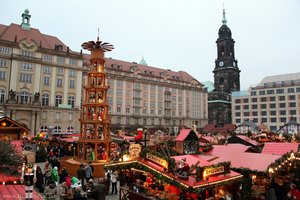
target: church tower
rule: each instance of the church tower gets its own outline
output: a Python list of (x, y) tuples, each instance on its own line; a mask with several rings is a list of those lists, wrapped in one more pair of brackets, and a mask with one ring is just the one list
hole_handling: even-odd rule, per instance
[(235, 41), (231, 38), (231, 31), (227, 25), (227, 21), (225, 15), (225, 11), (223, 8), (223, 16), (222, 25), (219, 30), (218, 34), (219, 36), (216, 42), (217, 44), (217, 58), (215, 61), (215, 67), (213, 72), (214, 74), (214, 84), (216, 91), (222, 92), (229, 93), (240, 90), (240, 71), (238, 67), (238, 63), (235, 57), (234, 45)]
[(225, 124), (231, 124), (231, 92), (240, 90), (240, 71), (238, 67), (238, 63), (235, 57), (234, 44), (235, 42), (232, 38), (231, 31), (227, 25), (227, 22), (225, 14), (225, 10), (223, 8), (223, 14), (222, 25), (219, 30), (218, 35), (219, 36), (216, 42), (217, 44), (217, 58), (215, 61), (215, 67), (213, 71), (214, 75), (214, 85), (215, 89), (208, 94), (208, 120), (209, 124), (214, 124), (221, 127)]

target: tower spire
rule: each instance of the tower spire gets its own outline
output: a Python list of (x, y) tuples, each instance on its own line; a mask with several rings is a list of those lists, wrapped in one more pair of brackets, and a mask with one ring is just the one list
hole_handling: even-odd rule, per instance
[(225, 7), (223, 3), (223, 17), (222, 21), (223, 25), (226, 25), (227, 22), (225, 12)]
[(98, 32), (97, 41), (99, 41), (99, 26), (98, 28)]

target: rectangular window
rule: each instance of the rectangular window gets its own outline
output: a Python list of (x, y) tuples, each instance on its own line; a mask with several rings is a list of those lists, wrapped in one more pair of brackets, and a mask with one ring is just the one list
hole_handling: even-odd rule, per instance
[(10, 54), (11, 49), (7, 47), (0, 47), (0, 54)]
[(270, 94), (274, 94), (274, 90), (267, 90), (267, 94), (270, 95)]
[(247, 117), (249, 116), (249, 112), (244, 112), (244, 116), (248, 116)]
[(268, 107), (272, 108), (276, 108), (276, 104), (274, 103), (272, 103), (268, 105), (270, 106)]
[(266, 109), (267, 108), (266, 104), (262, 104), (260, 105), (261, 109)]
[(275, 123), (277, 121), (276, 118), (271, 118), (271, 122)]
[(44, 85), (45, 85), (49, 86), (50, 84), (50, 77), (44, 77)]
[(50, 74), (50, 66), (44, 66), (44, 73), (46, 74)]
[(263, 90), (261, 91), (259, 91), (259, 95), (265, 95), (265, 91)]
[(42, 119), (47, 119), (47, 113), (48, 112), (44, 111), (42, 113)]
[(252, 107), (252, 109), (257, 109), (258, 108), (257, 104), (253, 104)]
[(252, 98), (252, 102), (257, 102), (257, 98)]
[(270, 101), (276, 101), (276, 97), (275, 96), (271, 96), (273, 97), (270, 97)]
[(294, 93), (295, 91), (295, 89), (293, 88), (288, 88), (288, 93)]
[(58, 67), (58, 75), (63, 75), (64, 73), (64, 69), (62, 67)]
[(235, 110), (240, 110), (240, 106), (235, 106)]
[(270, 115), (274, 116), (275, 114), (276, 116), (276, 111), (270, 111)]
[(236, 98), (235, 103), (241, 103), (241, 99), (237, 99)]
[(249, 105), (245, 105), (244, 104), (243, 109), (249, 109)]
[(295, 100), (296, 96), (294, 95), (289, 95), (289, 100)]
[(75, 89), (75, 80), (70, 80), (69, 83), (69, 88), (71, 89)]
[(61, 64), (65, 64), (65, 58), (63, 57), (57, 57), (57, 63)]
[(284, 93), (284, 89), (276, 89), (276, 93), (279, 94), (283, 94)]
[(69, 64), (72, 65), (78, 65), (78, 61), (73, 59), (69, 59)]
[(284, 117), (280, 118), (280, 122), (283, 123), (287, 122), (286, 121), (286, 119), (287, 118)]
[(239, 112), (235, 112), (235, 116), (238, 117), (242, 116), (241, 115), (241, 113)]
[(130, 113), (130, 108), (126, 108), (126, 113)]
[(297, 87), (296, 90), (296, 92), (300, 92), (300, 87)]
[(249, 101), (248, 97), (247, 99), (243, 99), (244, 104), (245, 103), (248, 103)]
[(57, 79), (56, 82), (56, 86), (59, 87), (63, 87), (63, 79)]
[(117, 117), (117, 124), (121, 124), (121, 117)]
[(254, 112), (252, 112), (252, 116), (257, 116), (258, 114), (258, 112), (256, 111)]
[(267, 115), (267, 111), (261, 111), (261, 116), (266, 116)]
[(256, 96), (256, 91), (251, 91), (251, 96)]
[(73, 113), (71, 112), (69, 112), (69, 121), (72, 121), (73, 119)]
[(32, 83), (32, 74), (21, 73), (20, 76), (20, 77), (19, 81), (25, 83)]
[(236, 119), (236, 121), (235, 119), (236, 123), (241, 123), (241, 119)]
[(266, 99), (266, 97), (261, 97), (260, 100), (262, 102), (266, 102), (267, 97)]
[(29, 57), (33, 57), (33, 52), (27, 51), (22, 51), (21, 54), (22, 56)]
[(21, 65), (21, 69), (28, 70), (32, 70), (32, 63), (30, 63), (22, 62)]
[(71, 78), (75, 78), (76, 76), (76, 71), (71, 69), (70, 71), (69, 69), (69, 77)]
[(290, 115), (296, 115), (296, 110), (290, 110)]
[(266, 123), (267, 123), (268, 119), (267, 121), (267, 118), (261, 118), (261, 122)]
[(279, 96), (279, 100), (281, 101), (285, 101), (285, 96)]
[(7, 60), (3, 59), (0, 59), (0, 67), (4, 67), (3, 68), (7, 66)]
[(280, 115), (286, 115), (286, 110), (280, 110)]
[(289, 105), (289, 107), (296, 107), (296, 103), (294, 102), (290, 102)]
[(281, 108), (285, 108), (286, 106), (286, 104), (284, 103), (280, 103), (279, 106)]
[(117, 107), (117, 112), (120, 113), (121, 111), (121, 107)]
[(44, 54), (43, 57), (43, 61), (48, 62), (52, 62), (52, 56), (50, 55)]
[(6, 72), (4, 71), (0, 71), (0, 80), (5, 80), (6, 78)]
[(60, 120), (61, 118), (61, 113), (60, 112), (56, 112), (56, 120)]

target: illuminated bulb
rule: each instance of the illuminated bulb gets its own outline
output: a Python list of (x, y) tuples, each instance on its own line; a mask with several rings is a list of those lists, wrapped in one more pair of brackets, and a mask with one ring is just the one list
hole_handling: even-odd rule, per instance
[(3, 185), (5, 185), (5, 182), (2, 182)]

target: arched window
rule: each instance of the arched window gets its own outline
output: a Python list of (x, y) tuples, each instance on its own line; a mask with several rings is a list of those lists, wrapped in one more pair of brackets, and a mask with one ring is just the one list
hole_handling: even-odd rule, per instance
[(71, 105), (72, 108), (74, 108), (75, 102), (75, 97), (73, 96), (69, 96), (68, 99), (68, 105)]
[(49, 106), (49, 98), (50, 100), (49, 95), (48, 93), (44, 93), (42, 96), (42, 106)]
[(55, 126), (52, 132), (52, 134), (61, 134), (62, 132), (62, 130), (60, 126)]
[(4, 103), (5, 101), (5, 91), (2, 89), (0, 89), (0, 103)]
[(21, 91), (20, 94), (20, 103), (26, 104), (30, 103), (29, 100), (29, 92), (23, 91)]
[(41, 126), (40, 128), (40, 132), (48, 132), (48, 130), (47, 126)]
[(71, 134), (75, 133), (75, 131), (73, 127), (71, 126), (68, 127), (66, 132), (69, 134)]
[(57, 107), (60, 105), (58, 104), (62, 104), (62, 95), (56, 95), (55, 104), (56, 108)]

